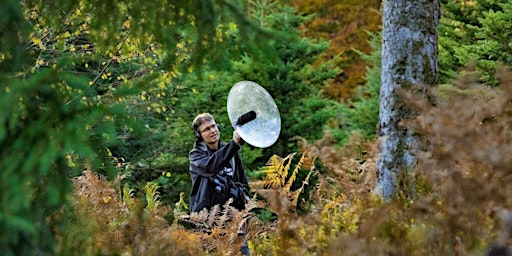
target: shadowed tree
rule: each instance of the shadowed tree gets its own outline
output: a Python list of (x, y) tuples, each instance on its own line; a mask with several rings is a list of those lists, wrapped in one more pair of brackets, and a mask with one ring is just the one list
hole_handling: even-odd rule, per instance
[(396, 190), (398, 173), (410, 170), (414, 167), (415, 158), (412, 153), (417, 144), (414, 132), (400, 125), (401, 121), (410, 118), (416, 114), (405, 104), (400, 95), (401, 90), (410, 91), (425, 95), (427, 87), (438, 84), (438, 28), (440, 16), (440, 4), (438, 0), (420, 0), (416, 1), (400, 0), (388, 0), (383, 3), (382, 66), (380, 97), (379, 134), (382, 139), (379, 159), (377, 165), (378, 183), (375, 192), (387, 200), (391, 199)]

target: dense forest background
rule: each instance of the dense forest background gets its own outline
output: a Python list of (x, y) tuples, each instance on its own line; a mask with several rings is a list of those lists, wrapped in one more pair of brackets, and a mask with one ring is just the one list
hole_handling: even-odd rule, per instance
[[(249, 245), (254, 255), (478, 255), (509, 248), (512, 223), (510, 173), (512, 106), (512, 2), (505, 0), (441, 0), (442, 17), (439, 29), (439, 85), (429, 89), (428, 100), (407, 94), (402, 95), (420, 116), (402, 123), (422, 136), (416, 169), (401, 174), (395, 198), (387, 202), (374, 194), (379, 141), (378, 128), (381, 45), (381, 1), (366, 0), (230, 1), (96, 1), (6, 1), (0, 4), (0, 113), (1, 176), (0, 247), (4, 255), (233, 255), (242, 241), (236, 235), (239, 222), (249, 222)], [(245, 211), (212, 209), (214, 214), (189, 215), (187, 210), (189, 190), (188, 153), (194, 143), (191, 121), (200, 112), (211, 112), (222, 127), (223, 140), (229, 139), (232, 132), (225, 105), (230, 87), (241, 80), (251, 80), (265, 87), (274, 99), (281, 113), (282, 129), (278, 142), (264, 150), (244, 145), (241, 152), (251, 185), (253, 198)]]

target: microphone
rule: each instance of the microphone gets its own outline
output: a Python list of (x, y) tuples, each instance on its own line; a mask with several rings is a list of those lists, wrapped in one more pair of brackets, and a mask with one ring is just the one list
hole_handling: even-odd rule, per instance
[(235, 125), (237, 125), (241, 126), (255, 119), (256, 119), (256, 112), (252, 110), (238, 117), (238, 119), (236, 121)]

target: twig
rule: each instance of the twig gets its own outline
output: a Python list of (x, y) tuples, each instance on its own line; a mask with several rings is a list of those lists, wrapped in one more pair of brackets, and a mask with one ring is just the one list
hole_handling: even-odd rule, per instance
[[(88, 88), (81, 93), (76, 96), (67, 102), (66, 105), (68, 105), (73, 101), (84, 94), (88, 89), (94, 86), (101, 77), (106, 72), (107, 68), (111, 65), (113, 61), (117, 56), (115, 53), (105, 65), (100, 72), (91, 83)], [(122, 41), (119, 46), (116, 52), (116, 53), (120, 51), (123, 45), (126, 41), (128, 37), (127, 35)]]

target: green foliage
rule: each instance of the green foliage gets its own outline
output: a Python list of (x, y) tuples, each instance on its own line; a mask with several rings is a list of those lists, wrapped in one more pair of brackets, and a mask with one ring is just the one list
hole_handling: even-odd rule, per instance
[(10, 1), (2, 1), (2, 7), (0, 11), (0, 72), (17, 72), (20, 66), (26, 63), (26, 54), (24, 50), (23, 40), (27, 35), (30, 28), (30, 24), (24, 17), (20, 2), (12, 0)]
[[(338, 105), (335, 101), (324, 99), (320, 93), (323, 83), (338, 71), (329, 63), (317, 67), (313, 65), (327, 45), (326, 41), (319, 41), (309, 38), (301, 38), (297, 28), (304, 19), (293, 9), (276, 2), (268, 5), (249, 4), (256, 23), (269, 29), (279, 30), (287, 36), (287, 40), (266, 39), (269, 44), (265, 51), (274, 55), (271, 59), (262, 54), (256, 56), (248, 54), (244, 46), (236, 43), (242, 31), (235, 27), (218, 33), (228, 33), (225, 43), (231, 46), (224, 52), (233, 62), (232, 69), (220, 70), (213, 62), (203, 65), (201, 77), (193, 72), (169, 72), (169, 76), (164, 79), (154, 79), (154, 85), (146, 89), (144, 100), (138, 98), (130, 109), (132, 116), (140, 116), (149, 127), (147, 135), (140, 137), (130, 137), (125, 146), (134, 145), (133, 147), (112, 149), (115, 155), (123, 157), (132, 164), (132, 176), (128, 178), (129, 182), (136, 183), (139, 188), (148, 181), (157, 181), (162, 189), (162, 201), (167, 203), (176, 201), (180, 192), (190, 191), (190, 179), (188, 169), (188, 153), (195, 141), (191, 128), (191, 122), (196, 115), (203, 112), (211, 112), (221, 127), (221, 141), (230, 140), (233, 130), (227, 114), (226, 104), (228, 92), (233, 85), (242, 80), (255, 81), (267, 89), (278, 105), (282, 120), (282, 132), (277, 143), (268, 149), (255, 149), (246, 144), (242, 149), (241, 154), (249, 177), (253, 176), (252, 172), (264, 163), (271, 155), (293, 151), (297, 145), (291, 141), (297, 134), (310, 139), (320, 138), (327, 121), (331, 119), (337, 111)], [(167, 111), (147, 113), (146, 108), (139, 108), (140, 105), (165, 107)], [(163, 176), (163, 172), (172, 174), (170, 178)], [(163, 82), (163, 89), (158, 89)]]
[[(455, 247), (478, 253), (496, 234), (496, 205), (510, 209), (508, 175), (509, 105), (495, 105), (509, 102), (493, 91), (466, 89), (474, 80), (462, 80), (458, 89), (441, 87), (439, 101), (452, 103), (461, 98), (472, 99), (464, 105), (449, 106), (437, 112), (422, 108), (423, 121), (444, 120), (439, 125), (417, 130), (431, 133), (437, 147), (432, 152), (438, 161), (427, 161), (421, 176), (413, 179), (404, 178), (402, 195), (407, 204), (384, 204), (372, 197), (377, 143), (364, 143), (376, 133), (380, 64), (379, 38), (377, 34), (370, 42), (376, 52), (362, 56), (373, 65), (367, 69), (367, 85), (342, 105), (322, 97), (325, 83), (341, 72), (334, 67), (341, 59), (324, 62), (320, 56), (329, 47), (326, 41), (301, 36), (300, 25), (312, 18), (276, 1), (255, 1), (231, 3), (226, 1), (145, 2), (141, 1), (73, 1), (7, 1), (0, 9), (0, 108), (1, 180), (0, 247), (6, 255), (78, 252), (88, 255), (129, 253), (202, 254), (214, 245), (221, 254), (237, 243), (230, 237), (238, 232), (236, 222), (210, 222), (227, 226), (229, 230), (216, 229), (212, 237), (187, 231), (176, 221), (169, 227), (166, 205), (175, 201), (174, 218), (186, 213), (186, 193), (189, 189), (188, 154), (194, 140), (190, 126), (193, 117), (200, 112), (211, 112), (222, 127), (222, 140), (229, 140), (232, 130), (225, 107), (228, 90), (239, 80), (253, 80), (271, 92), (282, 114), (282, 134), (275, 146), (264, 150), (244, 146), (241, 153), (252, 180), (260, 178), (255, 170), (274, 154), (296, 153), (297, 144), (291, 141), (299, 135), (316, 144), (308, 153), (322, 161), (324, 173), (313, 176), (302, 158), (293, 170), (279, 178), (285, 181), (266, 194), (272, 207), (259, 206), (259, 214), (264, 220), (254, 219), (248, 235), (252, 249), (263, 254), (338, 254), (342, 252), (377, 255), (384, 252), (399, 254), (427, 253), (424, 248), (435, 248), (439, 254), (453, 254)], [(476, 5), (462, 5), (460, 1), (445, 1), (446, 17), (441, 28), (441, 71), (446, 82), (473, 57), (486, 82), (507, 81), (506, 76), (491, 78), (498, 61), (510, 66), (509, 37), (510, 3), (503, 1), (475, 1)], [(72, 183), (83, 168), (105, 174), (108, 180), (91, 175), (74, 200), (74, 213), (67, 205)], [(347, 142), (340, 148), (327, 135), (317, 142), (328, 125), (338, 141)], [(132, 174), (113, 186), (107, 182), (119, 171)], [(285, 198), (290, 207), (275, 208)], [(277, 38), (268, 30), (279, 30), (282, 37)], [(481, 117), (478, 124), (470, 122), (474, 116)], [(474, 114), (483, 108), (489, 115)]]
[(318, 65), (314, 65), (319, 58), (321, 53), (327, 49), (328, 45), (325, 41), (300, 36), (300, 32), (297, 27), (308, 18), (303, 17), (292, 8), (281, 4), (277, 4), (266, 10), (267, 17), (256, 17), (262, 24), (284, 32), (289, 36), (288, 40), (272, 40), (269, 50), (276, 53), (275, 59), (267, 59), (263, 56), (256, 59), (245, 57), (235, 64), (235, 70), (245, 80), (255, 81), (266, 88), (273, 97), (280, 111), (282, 124), (281, 134), (277, 142), (270, 148), (264, 150), (262, 159), (267, 159), (274, 153), (283, 155), (297, 150), (296, 144), (290, 142), (296, 135), (301, 135), (309, 139), (315, 139), (320, 137), (328, 120), (333, 118), (337, 106), (336, 102), (323, 98), (320, 93), (326, 80), (333, 77), (338, 71), (333, 62), (328, 62)]
[(491, 9), (482, 13), (483, 17), (479, 19), (482, 27), (468, 25), (468, 28), (475, 31), (475, 35), (478, 40), (476, 45), (468, 50), (474, 51), (476, 55), (474, 58), (478, 59), (479, 66), (484, 72), (484, 81), (490, 81), (496, 84), (498, 81), (494, 79), (494, 72), (496, 71), (497, 65), (502, 64), (512, 67), (512, 25), (510, 21), (512, 18), (512, 4), (510, 1), (499, 5), (501, 8), (495, 11), (496, 10)]
[(475, 62), (477, 69), (481, 74), (481, 79), (486, 83), (493, 86), (499, 84), (494, 75), (496, 68), (501, 64), (512, 68), (512, 54), (511, 47), (512, 27), (509, 22), (511, 18), (512, 4), (510, 1), (502, 0), (498, 1), (492, 0), (480, 0), (470, 4), (458, 1), (443, 1), (444, 14), (440, 26), (440, 76), (442, 83), (454, 78), (457, 69), (466, 66), (472, 62)]
[(365, 78), (367, 82), (365, 86), (358, 87), (355, 94), (354, 98), (345, 102), (337, 118), (335, 128), (330, 130), (334, 137), (343, 143), (347, 142), (349, 137), (355, 132), (362, 134), (364, 138), (369, 140), (374, 138), (377, 134), (377, 130), (379, 113), (379, 106), (381, 62), (381, 38), (380, 33), (371, 35), (370, 43), (374, 50), (372, 53), (367, 55), (362, 53), (362, 58), (369, 63), (367, 69)]
[[(153, 167), (153, 159), (136, 158), (140, 152), (156, 158), (155, 164), (159, 169), (165, 159), (173, 158), (173, 163), (185, 165), (186, 155), (174, 158), (172, 154), (153, 154), (162, 148), (141, 139), (146, 136), (158, 141), (165, 137), (172, 143), (180, 142), (172, 139), (175, 134), (158, 133), (152, 136), (159, 124), (169, 120), (165, 113), (170, 107), (146, 100), (171, 95), (180, 88), (170, 81), (183, 72), (193, 71), (194, 66), (206, 60), (225, 64), (222, 46), (224, 40), (236, 44), (240, 39), (248, 54), (256, 50), (256, 45), (268, 42), (259, 38), (272, 36), (251, 23), (238, 6), (227, 2), (199, 1), (172, 3), (167, 2), (119, 1), (5, 1), (0, 11), (0, 77), (1, 83), (0, 105), (3, 111), (0, 115), (1, 176), (0, 187), (3, 200), (0, 216), (0, 247), (5, 255), (52, 254), (56, 244), (55, 235), (65, 228), (58, 212), (66, 205), (71, 186), (70, 181), (85, 165), (112, 178), (114, 167), (132, 170), (137, 166)], [(239, 28), (239, 38), (233, 38), (230, 31)], [(183, 185), (190, 181), (176, 181)]]
[(3, 234), (0, 245), (8, 256), (18, 252), (29, 253), (34, 250), (50, 252), (54, 244), (52, 227), (58, 223), (46, 219), (58, 211), (63, 205), (70, 190), (69, 180), (87, 163), (107, 174), (113, 169), (105, 149), (116, 142), (115, 124), (110, 117), (122, 122), (123, 116), (122, 106), (117, 104), (109, 105), (90, 105), (81, 100), (72, 101), (73, 92), (85, 90), (88, 86), (87, 81), (65, 71), (70, 63), (63, 60), (55, 65), (59, 68), (40, 70), (37, 74), (19, 78), (4, 76), (0, 105), (5, 111), (1, 114), (0, 143), (2, 150), (2, 160), (0, 164), (2, 170), (1, 189), (5, 200), (0, 218)]
[[(88, 1), (74, 0), (72, 1), (45, 1), (27, 2), (28, 7), (40, 7), (43, 15), (47, 17), (56, 16), (48, 22), (51, 27), (59, 27), (63, 25), (60, 21), (67, 19), (67, 15), (73, 13), (77, 10), (81, 10), (79, 14), (90, 26), (90, 38), (101, 48), (114, 52), (118, 49), (114, 46), (120, 38), (119, 34), (125, 31), (132, 37), (139, 40), (138, 51), (144, 51), (150, 44), (162, 48), (162, 68), (169, 70), (182, 60), (177, 53), (184, 44), (192, 53), (186, 65), (181, 66), (180, 70), (186, 70), (189, 64), (198, 69), (206, 61), (224, 65), (230, 65), (224, 53), (224, 42), (229, 41), (224, 32), (230, 27), (225, 24), (232, 23), (239, 26), (241, 32), (239, 39), (249, 52), (258, 52), (259, 47), (266, 44), (266, 40), (260, 40), (277, 35), (269, 31), (262, 30), (249, 19), (248, 19), (240, 5), (226, 1), (167, 1), (151, 2), (135, 0), (129, 1)], [(55, 13), (55, 9), (60, 11)]]
[(145, 185), (146, 205), (146, 209), (150, 212), (154, 212), (156, 209), (160, 204), (160, 198), (158, 190), (158, 184), (149, 182)]

